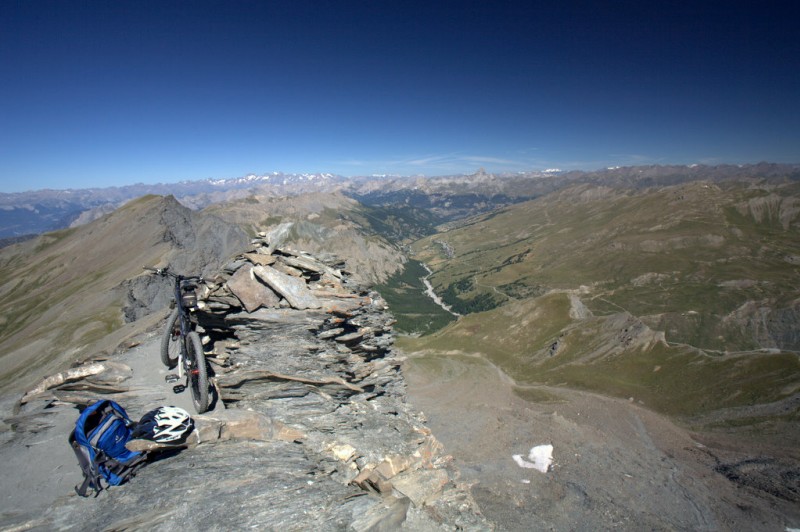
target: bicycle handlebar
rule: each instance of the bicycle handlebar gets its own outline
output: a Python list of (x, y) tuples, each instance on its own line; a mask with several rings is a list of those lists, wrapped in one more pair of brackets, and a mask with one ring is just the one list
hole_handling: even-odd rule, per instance
[(169, 266), (162, 268), (155, 268), (147, 266), (143, 266), (143, 269), (147, 270), (151, 272), (156, 275), (164, 276), (168, 276), (173, 278), (177, 280), (196, 280), (202, 283), (206, 282), (202, 276), (187, 276), (176, 274), (170, 271), (169, 270)]

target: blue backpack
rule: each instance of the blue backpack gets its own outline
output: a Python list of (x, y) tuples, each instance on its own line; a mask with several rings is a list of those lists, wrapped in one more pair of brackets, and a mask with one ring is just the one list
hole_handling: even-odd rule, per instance
[(144, 464), (147, 457), (146, 453), (129, 451), (124, 445), (131, 439), (134, 424), (120, 405), (110, 400), (100, 400), (82, 411), (69, 438), (70, 443), (77, 457), (84, 476), (83, 485), (74, 487), (78, 494), (85, 497), (89, 488), (95, 490), (95, 497), (103, 488), (103, 481), (107, 487), (121, 484), (133, 475), (138, 467)]

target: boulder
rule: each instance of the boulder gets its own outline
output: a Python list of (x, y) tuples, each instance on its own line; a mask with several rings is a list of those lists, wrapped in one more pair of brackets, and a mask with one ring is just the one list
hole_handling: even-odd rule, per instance
[(433, 469), (431, 470), (420, 470), (404, 472), (392, 478), (392, 482), (394, 489), (410, 499), (414, 506), (419, 507), (432, 502), (439, 496), (444, 488), (450, 480), (446, 471), (442, 469)]
[(240, 300), (247, 312), (252, 312), (262, 307), (275, 308), (279, 306), (280, 298), (276, 295), (274, 291), (256, 279), (253, 273), (254, 266), (248, 263), (240, 268), (231, 278), (227, 284), (228, 289)]

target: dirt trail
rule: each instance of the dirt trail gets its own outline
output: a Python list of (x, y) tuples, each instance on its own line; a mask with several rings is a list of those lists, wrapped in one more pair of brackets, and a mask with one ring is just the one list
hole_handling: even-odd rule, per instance
[[(482, 358), (455, 354), (411, 357), (404, 367), (411, 403), (426, 413), (432, 431), (454, 457), (466, 481), (476, 483), (472, 490), (485, 515), (503, 530), (594, 530), (618, 528), (625, 530), (737, 530), (750, 529), (777, 530), (800, 527), (800, 510), (796, 504), (738, 486), (714, 470), (719, 453), (694, 440), (691, 434), (661, 416), (628, 401), (558, 388), (517, 388), (509, 378)], [(552, 443), (554, 464), (548, 473), (522, 468), (512, 459), (513, 455), (527, 456), (532, 446)]]

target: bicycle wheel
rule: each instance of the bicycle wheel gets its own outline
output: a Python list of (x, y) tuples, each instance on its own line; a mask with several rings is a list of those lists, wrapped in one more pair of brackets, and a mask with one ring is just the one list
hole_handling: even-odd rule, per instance
[(175, 308), (170, 315), (166, 324), (166, 328), (162, 337), (160, 353), (162, 363), (166, 366), (171, 369), (177, 366), (180, 350), (180, 324), (178, 320), (179, 314), (179, 309)]
[(188, 366), (187, 368), (194, 406), (198, 414), (201, 414), (208, 409), (209, 402), (208, 391), (209, 387), (207, 373), (206, 362), (201, 340), (197, 332), (191, 331), (187, 337), (187, 350)]

